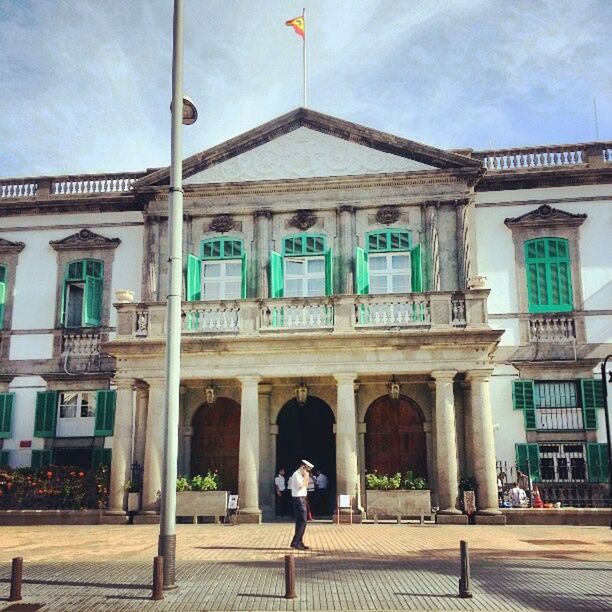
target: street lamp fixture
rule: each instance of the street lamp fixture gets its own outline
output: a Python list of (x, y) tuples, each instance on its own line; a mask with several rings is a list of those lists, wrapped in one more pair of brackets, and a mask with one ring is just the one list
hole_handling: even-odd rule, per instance
[(306, 403), (308, 395), (308, 389), (302, 378), (295, 390), (297, 404), (303, 407)]
[(400, 397), (401, 385), (396, 379), (394, 375), (393, 375), (391, 380), (387, 384), (388, 391), (389, 393), (389, 397), (393, 400), (398, 400)]
[(211, 381), (205, 389), (205, 400), (208, 405), (211, 406), (216, 402), (217, 396), (217, 387)]

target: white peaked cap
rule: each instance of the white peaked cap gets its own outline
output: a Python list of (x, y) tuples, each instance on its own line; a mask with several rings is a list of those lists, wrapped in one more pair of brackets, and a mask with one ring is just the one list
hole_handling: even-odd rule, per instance
[(302, 459), (301, 462), (304, 465), (309, 469), (312, 470), (314, 467), (314, 465), (310, 462), (306, 460)]

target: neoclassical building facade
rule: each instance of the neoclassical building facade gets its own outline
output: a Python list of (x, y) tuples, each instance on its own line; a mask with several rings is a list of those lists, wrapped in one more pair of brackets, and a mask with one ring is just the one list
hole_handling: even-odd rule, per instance
[[(256, 522), (274, 515), (274, 475), (281, 466), (291, 471), (305, 457), (329, 477), (334, 494), (350, 494), (356, 519), (367, 509), (366, 473), (412, 472), (427, 479), (440, 522), (463, 521), (458, 504), (460, 478), (476, 479), (478, 521), (500, 522), (497, 475), (510, 463), (540, 481), (580, 484), (589, 495), (603, 486), (607, 468), (597, 364), (609, 351), (609, 282), (597, 262), (600, 254), (609, 279), (610, 265), (600, 241), (610, 228), (612, 153), (608, 143), (498, 152), (444, 151), (304, 109), (299, 109), (184, 161), (183, 288), (179, 472), (191, 475), (217, 469), (226, 489), (239, 493), (241, 520)], [(2, 444), (3, 460), (15, 466), (65, 461), (112, 462), (110, 511), (121, 519), (126, 508), (126, 481), (142, 478), (142, 515), (158, 512), (163, 450), (165, 317), (168, 245), (168, 168), (134, 174), (2, 180), (1, 269), (6, 270), (1, 353), (4, 412), (12, 419)], [(50, 300), (46, 313), (31, 312), (36, 287), (19, 288), (34, 264), (44, 268), (39, 290)]]

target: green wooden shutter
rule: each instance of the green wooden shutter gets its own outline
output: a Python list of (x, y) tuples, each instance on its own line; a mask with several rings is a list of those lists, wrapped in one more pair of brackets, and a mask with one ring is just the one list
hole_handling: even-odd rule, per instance
[(332, 248), (329, 248), (325, 253), (325, 294), (329, 296), (334, 294), (333, 273), (333, 257)]
[(52, 450), (48, 449), (44, 449), (40, 450), (34, 449), (36, 450), (32, 450), (31, 467), (35, 469), (44, 467), (48, 466), (52, 464)]
[(201, 266), (202, 268), (201, 260), (193, 254), (188, 254), (187, 260), (186, 277), (186, 301), (197, 301), (201, 300)]
[(538, 444), (515, 444), (516, 458), (516, 466), (517, 470), (529, 475), (533, 481), (540, 481), (540, 468)]
[(96, 403), (96, 416), (94, 436), (112, 436), (114, 432), (114, 427), (116, 403), (116, 390), (101, 390), (97, 392)]
[(369, 272), (368, 255), (366, 251), (360, 247), (356, 247), (355, 258), (355, 292), (359, 295), (367, 295), (369, 292)]
[(275, 298), (281, 298), (284, 294), (284, 257), (275, 251), (270, 251), (270, 272), (269, 276), (270, 292), (270, 297)]
[(595, 483), (607, 483), (609, 478), (608, 448), (607, 444), (587, 443), (587, 460), (589, 481)]
[(0, 468), (10, 468), (9, 461), (9, 451), (7, 450), (3, 450), (1, 451), (0, 452)]
[(92, 451), (92, 460), (91, 467), (96, 470), (102, 465), (111, 466), (112, 458), (112, 449), (108, 448), (94, 448)]
[(411, 272), (412, 292), (423, 292), (422, 267), (422, 258), (421, 245), (419, 244), (410, 250), (411, 258)]
[(46, 438), (55, 436), (55, 432), (58, 404), (58, 395), (56, 391), (37, 392), (34, 432), (34, 436)]
[(513, 406), (515, 410), (523, 410), (524, 416), (524, 424), (526, 430), (533, 430), (537, 429), (536, 416), (535, 393), (535, 384), (533, 380), (515, 380), (513, 383), (512, 393), (513, 401)]
[(598, 420), (597, 409), (603, 407), (603, 388), (601, 380), (593, 379), (580, 379), (582, 409), (583, 415), (583, 424), (584, 428), (593, 430), (598, 428)]
[(6, 293), (6, 285), (5, 281), (0, 281), (0, 329), (4, 329), (4, 315), (5, 311)]
[(14, 399), (14, 393), (2, 393), (0, 396), (0, 438), (10, 438), (12, 429), (12, 418)]
[(87, 276), (85, 280), (84, 310), (83, 317), (83, 326), (100, 326), (101, 322), (103, 287), (103, 279), (92, 276)]
[(247, 275), (248, 271), (247, 262), (247, 255), (244, 251), (241, 257), (242, 262), (241, 273), (241, 298), (246, 299), (248, 296), (248, 288)]

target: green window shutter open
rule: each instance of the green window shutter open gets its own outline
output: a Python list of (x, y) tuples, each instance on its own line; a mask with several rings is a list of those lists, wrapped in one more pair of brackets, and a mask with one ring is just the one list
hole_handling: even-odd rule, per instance
[(270, 292), (270, 297), (275, 298), (281, 298), (284, 294), (284, 259), (282, 255), (274, 251), (270, 251), (270, 272), (269, 276)]
[(52, 464), (52, 450), (48, 449), (38, 450), (36, 449), (32, 451), (31, 466), (34, 469), (48, 466)]
[(422, 256), (421, 245), (417, 245), (412, 249), (410, 250), (411, 262), (412, 292), (423, 292), (422, 264)]
[(567, 312), (573, 310), (573, 303), (571, 273), (571, 264), (569, 254), (569, 243), (567, 239), (553, 238), (541, 238), (525, 241), (525, 265), (528, 295), (529, 311), (534, 313), (543, 312)]
[(101, 322), (103, 283), (102, 279), (91, 276), (87, 276), (85, 282), (84, 310), (83, 319), (84, 326), (100, 326)]
[(91, 465), (92, 469), (98, 469), (102, 465), (111, 466), (112, 458), (112, 449), (108, 448), (94, 448), (92, 451), (92, 463)]
[(242, 262), (241, 271), (241, 298), (246, 299), (248, 296), (248, 288), (247, 275), (248, 271), (247, 262), (247, 255), (245, 251), (241, 257)]
[(186, 281), (186, 301), (197, 301), (201, 300), (201, 259), (190, 253), (187, 258)]
[(582, 409), (583, 413), (583, 422), (584, 428), (593, 430), (598, 428), (598, 420), (597, 409), (603, 407), (603, 389), (601, 380), (591, 379), (580, 379)]
[(540, 468), (538, 444), (515, 444), (516, 458), (516, 469), (526, 474), (530, 475), (533, 481), (540, 481)]
[(607, 483), (609, 478), (608, 449), (607, 444), (587, 443), (587, 460), (589, 481), (595, 483)]
[(55, 436), (56, 421), (58, 406), (58, 395), (56, 391), (37, 392), (34, 432), (34, 436), (46, 438)]
[(355, 292), (359, 295), (367, 295), (369, 292), (369, 276), (368, 253), (363, 249), (359, 247), (356, 247), (355, 258)]
[(536, 417), (535, 394), (535, 383), (531, 380), (515, 380), (513, 383), (513, 406), (515, 410), (523, 410), (524, 420), (524, 425), (526, 430), (533, 430), (537, 429)]
[(334, 294), (333, 273), (333, 255), (331, 247), (325, 253), (325, 294), (329, 296)]
[(0, 396), (0, 438), (10, 438), (12, 430), (12, 419), (14, 399), (14, 393), (2, 393)]
[(95, 429), (94, 436), (112, 436), (114, 432), (115, 413), (116, 405), (116, 391), (112, 390), (101, 390), (97, 392)]
[(10, 468), (9, 461), (9, 451), (7, 450), (3, 450), (1, 451), (0, 452), (0, 468)]

